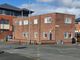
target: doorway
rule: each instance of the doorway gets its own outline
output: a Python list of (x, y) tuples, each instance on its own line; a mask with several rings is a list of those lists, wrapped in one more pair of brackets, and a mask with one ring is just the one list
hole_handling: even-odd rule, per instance
[(75, 32), (75, 36), (77, 40), (77, 43), (80, 43), (80, 32), (77, 32), (76, 34)]
[(49, 33), (48, 36), (48, 40), (52, 40), (52, 33)]

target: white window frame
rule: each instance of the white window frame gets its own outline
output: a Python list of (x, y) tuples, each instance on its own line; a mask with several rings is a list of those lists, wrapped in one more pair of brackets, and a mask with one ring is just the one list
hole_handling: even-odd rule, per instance
[(68, 38), (71, 38), (73, 37), (73, 33), (69, 32), (68, 35), (71, 34), (71, 37)]
[(68, 32), (64, 32), (64, 39), (68, 39)]
[(24, 32), (22, 33), (23, 37), (27, 37), (28, 39), (29, 33), (30, 32)]
[(19, 25), (19, 21), (15, 21), (15, 24), (18, 25)]
[(8, 24), (0, 24), (2, 30), (3, 29), (10, 29), (10, 25)]
[(29, 23), (29, 21), (28, 20), (24, 20), (23, 23), (24, 25), (28, 25)]
[(46, 38), (45, 34), (47, 34), (47, 32), (43, 32), (42, 34), (43, 38)]
[(45, 17), (44, 22), (45, 23), (51, 23), (52, 22), (52, 18), (50, 17)]
[(19, 21), (19, 25), (22, 25), (22, 21)]
[[(72, 38), (72, 33), (68, 32), (64, 32), (64, 39)], [(69, 34), (71, 34), (71, 37), (69, 37)], [(65, 35), (66, 33), (66, 37)]]
[(72, 22), (71, 18), (67, 17), (66, 16), (64, 23), (67, 24), (71, 24)]
[(34, 19), (34, 24), (38, 24), (38, 19)]
[(34, 32), (34, 38), (37, 38), (38, 36), (37, 37), (38, 33), (39, 32)]

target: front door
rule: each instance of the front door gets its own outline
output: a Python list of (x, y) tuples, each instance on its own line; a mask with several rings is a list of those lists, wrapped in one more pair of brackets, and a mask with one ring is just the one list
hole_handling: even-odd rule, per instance
[(48, 40), (52, 40), (52, 33), (49, 33), (48, 38)]

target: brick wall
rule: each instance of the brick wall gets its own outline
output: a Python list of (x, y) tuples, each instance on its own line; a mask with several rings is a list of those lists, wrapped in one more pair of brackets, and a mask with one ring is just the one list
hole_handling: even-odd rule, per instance
[[(12, 27), (13, 17), (8, 15), (0, 15), (0, 21), (2, 19), (9, 20), (9, 27), (8, 31), (1, 32), (0, 35), (0, 39), (4, 39), (7, 35), (12, 35)], [(1, 29), (1, 24), (0, 26), (0, 31)]]
[[(21, 40), (26, 42), (30, 40), (33, 41), (34, 41), (38, 43), (38, 42), (47, 43), (54, 43), (58, 41), (59, 40), (63, 40), (65, 42), (71, 42), (71, 38), (68, 39), (64, 39), (64, 32), (70, 32), (74, 37), (74, 28), (75, 30), (74, 25), (74, 21), (75, 17), (76, 16), (67, 14), (53, 13), (48, 13), (50, 14), (45, 14), (41, 15), (28, 17), (24, 18), (15, 18), (14, 21), (15, 32), (13, 34), (13, 39), (15, 37), (14, 41), (15, 40)], [(18, 22), (22, 20), (22, 21), (27, 20), (30, 22), (30, 26), (29, 24), (27, 25), (16, 25), (15, 22), (18, 21)], [(70, 24), (64, 24), (64, 21), (66, 17), (70, 17), (72, 21), (72, 23)], [(43, 36), (43, 32), (47, 32), (49, 34), (50, 32), (52, 35), (51, 40), (50, 40), (48, 35), (46, 35), (48, 36), (44, 38)], [(44, 23), (44, 19), (47, 17), (51, 17), (51, 23)], [(22, 32), (23, 33), (24, 32), (30, 32), (30, 34), (27, 38), (23, 36)], [(37, 38), (34, 38), (34, 32), (38, 32)], [(34, 19), (38, 19), (38, 24), (34, 24)]]

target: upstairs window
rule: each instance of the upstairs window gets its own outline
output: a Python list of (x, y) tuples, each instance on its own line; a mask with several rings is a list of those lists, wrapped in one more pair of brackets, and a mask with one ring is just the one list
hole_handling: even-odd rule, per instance
[(28, 20), (24, 20), (23, 24), (26, 25), (28, 25), (29, 21), (28, 23)]
[(10, 27), (10, 25), (8, 24), (1, 24), (0, 27), (1, 25), (1, 29), (9, 29)]
[(15, 24), (18, 25), (19, 25), (19, 21), (15, 21)]
[(0, 19), (0, 24), (9, 24), (9, 20), (2, 19), (1, 21)]
[(44, 23), (51, 23), (52, 20), (51, 17), (47, 17), (44, 19)]
[(10, 25), (9, 24), (9, 20), (3, 19), (1, 19), (0, 22), (1, 29), (9, 29)]
[(0, 14), (3, 14), (3, 10), (0, 10)]
[(34, 19), (34, 24), (38, 24), (38, 19)]
[(64, 22), (66, 23), (64, 24), (71, 24), (72, 22), (71, 18), (67, 17)]
[(19, 25), (22, 25), (22, 21), (19, 21)]

